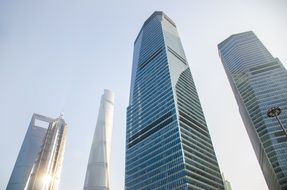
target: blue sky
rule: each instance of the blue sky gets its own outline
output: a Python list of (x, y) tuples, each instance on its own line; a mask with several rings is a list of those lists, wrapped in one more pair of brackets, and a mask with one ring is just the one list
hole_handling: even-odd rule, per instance
[(37, 113), (56, 118), (63, 111), (64, 117), (69, 126), (65, 156), (60, 187), (64, 190), (77, 190), (83, 187), (86, 168), (100, 101), (100, 97), (105, 88), (112, 89), (116, 93), (115, 104), (115, 111), (111, 161), (111, 190), (124, 190), (125, 113), (128, 101), (133, 49), (133, 43), (144, 21), (156, 10), (162, 10), (176, 23), (195, 82), (207, 121), (221, 170), (231, 183), (234, 190), (268, 190), (238, 111), (237, 106), (217, 52), (217, 44), (232, 34), (253, 30), (272, 54), (280, 59), (283, 65), (287, 66), (287, 26), (286, 22), (287, 14), (287, 2), (283, 0), (222, 0), (214, 1), (210, 0), (154, 1), (150, 0), (140, 1), (127, 0), (123, 1), (73, 0), (0, 0), (0, 113), (1, 119), (0, 150), (3, 154), (0, 158), (0, 189), (5, 189), (28, 126), (33, 113)]

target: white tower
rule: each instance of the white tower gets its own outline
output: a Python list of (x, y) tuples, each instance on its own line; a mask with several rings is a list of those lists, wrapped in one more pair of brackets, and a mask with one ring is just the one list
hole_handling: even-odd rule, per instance
[(98, 118), (94, 135), (89, 158), (85, 179), (84, 190), (109, 190), (109, 166), (110, 156), (111, 140), (113, 123), (114, 101), (114, 93), (109, 90), (105, 90), (101, 98), (100, 109), (99, 108)]

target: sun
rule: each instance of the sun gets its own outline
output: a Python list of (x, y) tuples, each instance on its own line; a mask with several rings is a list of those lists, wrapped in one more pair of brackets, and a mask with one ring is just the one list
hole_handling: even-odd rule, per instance
[(50, 181), (51, 183), (52, 177), (50, 175), (46, 175), (43, 177), (43, 181), (44, 185), (49, 185)]

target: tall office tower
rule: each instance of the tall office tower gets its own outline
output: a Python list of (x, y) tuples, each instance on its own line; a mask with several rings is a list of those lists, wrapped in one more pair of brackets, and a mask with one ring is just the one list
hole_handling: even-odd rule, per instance
[(47, 129), (45, 128), (39, 127), (36, 122), (40, 121), (50, 123), (54, 120), (53, 119), (43, 116), (37, 114), (33, 114), (30, 124), (27, 131), (23, 142), (19, 153), (7, 186), (7, 190), (23, 190), (25, 187), (33, 166), (37, 158), (39, 153), (41, 150), (43, 140), (44, 140)]
[(263, 173), (268, 186), (270, 190), (280, 190), (287, 189), (287, 139), (279, 125), (276, 119), (267, 117), (267, 110), (274, 106), (280, 106), (283, 111), (279, 117), (285, 127), (287, 124), (287, 73), (285, 69), (278, 59), (273, 57), (252, 31), (233, 35), (228, 38), (218, 45), (219, 53), (228, 78), (238, 104), (240, 113)]
[[(43, 116), (34, 113), (28, 129), (16, 161), (14, 168), (7, 186), (7, 190), (22, 190), (26, 189), (31, 190), (56, 190), (58, 186), (62, 163), (64, 154), (64, 150), (66, 135), (66, 124), (62, 118), (53, 119)], [(49, 128), (45, 128), (41, 125), (45, 124)]]
[(125, 190), (143, 189), (224, 189), (220, 171), (206, 123), (192, 77), (176, 27), (175, 23), (162, 12), (154, 12), (145, 22), (135, 41), (129, 105), (127, 109), (126, 152), (125, 185)]
[(84, 186), (84, 190), (109, 190), (109, 169), (111, 141), (113, 123), (114, 101), (114, 93), (109, 90), (105, 90), (101, 98), (100, 109), (99, 108), (98, 118), (94, 135), (89, 158), (86, 174)]
[(59, 185), (61, 171), (62, 169), (62, 164), (64, 156), (64, 152), (66, 140), (67, 125), (63, 119), (61, 114), (61, 116), (50, 123), (48, 128), (42, 145), (41, 150), (29, 176), (27, 184), (25, 189), (30, 190), (57, 190)]

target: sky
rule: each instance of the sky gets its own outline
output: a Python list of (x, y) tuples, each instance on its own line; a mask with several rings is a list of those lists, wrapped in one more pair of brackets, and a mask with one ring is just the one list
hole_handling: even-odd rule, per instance
[(126, 108), (128, 103), (134, 40), (145, 20), (156, 10), (163, 11), (176, 23), (198, 92), (211, 136), (221, 171), (232, 186), (233, 190), (264, 190), (268, 189), (240, 116), (236, 102), (218, 54), (217, 44), (233, 34), (253, 30), (274, 57), (279, 58), (285, 67), (287, 67), (287, 0), (180, 0), (147, 0), (143, 1), (131, 0), (118, 1), (114, 0), (101, 1), (97, 0), (0, 0), (0, 114), (1, 122), (0, 145), (0, 189), (5, 189), (7, 184), (33, 113), (36, 113), (55, 118), (62, 112), (68, 125), (67, 141), (60, 185), (60, 190), (77, 190), (83, 187), (88, 158), (102, 93), (106, 88), (115, 91), (115, 101), (114, 124), (112, 142), (110, 185), (111, 190), (124, 190)]

